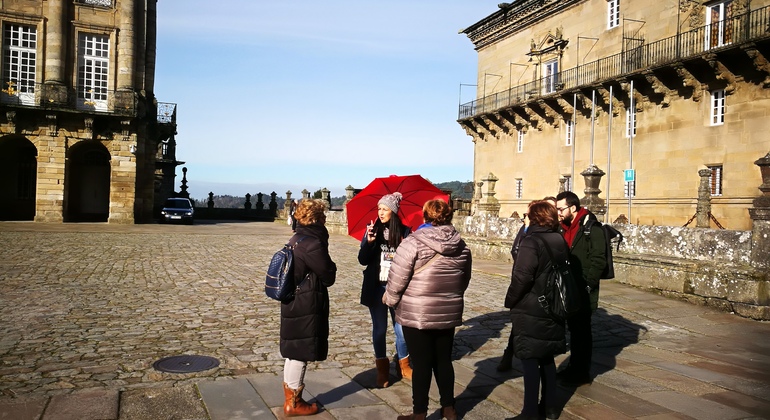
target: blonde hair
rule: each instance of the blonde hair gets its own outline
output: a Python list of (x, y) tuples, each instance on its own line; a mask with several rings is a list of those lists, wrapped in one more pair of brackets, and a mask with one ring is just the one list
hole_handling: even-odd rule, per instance
[(302, 199), (299, 203), (295, 212), (294, 216), (296, 219), (298, 224), (303, 225), (309, 225), (320, 222), (325, 216), (324, 212), (326, 211), (326, 203), (324, 200), (316, 199)]

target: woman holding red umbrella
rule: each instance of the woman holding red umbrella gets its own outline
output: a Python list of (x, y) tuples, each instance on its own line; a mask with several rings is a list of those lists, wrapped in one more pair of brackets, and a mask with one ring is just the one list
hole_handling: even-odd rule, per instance
[(388, 319), (390, 315), (396, 335), (396, 350), (402, 377), (411, 380), (412, 372), (409, 362), (409, 354), (400, 324), (396, 323), (394, 309), (388, 307), (381, 301), (387, 284), (389, 269), (397, 248), (401, 242), (410, 232), (410, 228), (401, 222), (398, 212), (402, 194), (397, 192), (383, 195), (378, 202), (377, 219), (369, 224), (362, 239), (358, 257), (359, 264), (365, 265), (361, 294), (361, 303), (369, 308), (372, 321), (372, 336), (377, 372), (376, 387), (383, 388), (389, 386), (389, 362), (386, 349), (386, 338)]

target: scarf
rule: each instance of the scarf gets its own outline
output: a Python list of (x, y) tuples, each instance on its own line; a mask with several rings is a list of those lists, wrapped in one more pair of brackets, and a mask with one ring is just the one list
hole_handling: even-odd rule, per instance
[(588, 213), (587, 209), (582, 206), (574, 216), (570, 224), (568, 225), (563, 222), (560, 224), (563, 230), (563, 234), (566, 241), (570, 246), (572, 248), (574, 240), (580, 228), (581, 223), (580, 222)]

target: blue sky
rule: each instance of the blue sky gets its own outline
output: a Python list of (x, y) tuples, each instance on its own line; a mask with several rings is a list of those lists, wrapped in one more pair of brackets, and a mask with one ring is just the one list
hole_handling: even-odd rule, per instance
[[(344, 195), (345, 185), (362, 188), (376, 176), (420, 174), (434, 182), (472, 180), (473, 149), (471, 140), (456, 122), (458, 103), (475, 99), (475, 87), (463, 87), (461, 99), (460, 84), (476, 84), (477, 55), (468, 37), (457, 33), (497, 10), (497, 2), (473, 0), (392, 0), (381, 2), (345, 0), (311, 1), (220, 0), (214, 8), (210, 0), (163, 0), (158, 2), (158, 43), (155, 94), (159, 101), (176, 103), (178, 111), (177, 157), (187, 166), (189, 191), (194, 198), (203, 198), (209, 193), (239, 195), (276, 192), (282, 197), (290, 189), (296, 197), (302, 189), (328, 188), (334, 197)], [(183, 172), (179, 166), (175, 185), (178, 190)]]

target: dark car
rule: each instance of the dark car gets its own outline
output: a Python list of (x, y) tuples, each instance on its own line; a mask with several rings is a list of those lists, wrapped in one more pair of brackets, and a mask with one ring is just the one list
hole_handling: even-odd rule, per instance
[(165, 202), (161, 211), (160, 223), (173, 222), (182, 222), (188, 224), (194, 224), (194, 208), (190, 200), (186, 198), (168, 198)]

